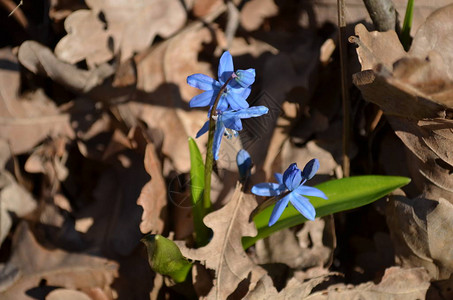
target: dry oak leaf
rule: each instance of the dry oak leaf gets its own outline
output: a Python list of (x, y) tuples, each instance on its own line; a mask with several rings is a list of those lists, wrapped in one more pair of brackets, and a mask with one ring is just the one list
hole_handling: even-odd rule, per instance
[(326, 299), (343, 300), (357, 299), (378, 300), (405, 300), (424, 299), (427, 291), (430, 285), (429, 277), (425, 269), (421, 268), (403, 269), (399, 267), (392, 267), (385, 270), (385, 273), (380, 282), (377, 284), (370, 282), (365, 283), (355, 286), (341, 284), (329, 286), (326, 290), (318, 291), (303, 299), (312, 300), (322, 300)]
[(0, 269), (1, 278), (0, 283), (0, 298), (4, 300), (14, 300), (31, 299), (25, 293), (31, 289), (38, 288), (43, 279), (48, 286), (64, 287), (70, 289), (78, 289), (83, 290), (95, 287), (99, 287), (112, 296), (110, 286), (117, 275), (118, 264), (106, 259), (84, 254), (69, 253), (61, 250), (48, 250), (39, 245), (29, 229), (27, 223), (21, 222), (17, 228), (13, 239), (12, 252), (12, 256), (8, 263)]
[(418, 30), (409, 53), (404, 54), (394, 32), (381, 33), (375, 32), (370, 33), (361, 25), (356, 25), (356, 33), (360, 36), (356, 41), (359, 46), (357, 50), (363, 69), (373, 68), (373, 70), (366, 70), (354, 75), (354, 81), (361, 91), (366, 99), (379, 105), (386, 114), (390, 116), (389, 120), (397, 135), (404, 143), (408, 150), (409, 168), (415, 184), (420, 192), (424, 192), (427, 198), (437, 199), (441, 196), (453, 203), (453, 189), (451, 171), (453, 165), (450, 154), (452, 145), (453, 137), (451, 133), (452, 123), (449, 116), (449, 111), (453, 106), (453, 60), (450, 51), (444, 50), (452, 48), (453, 44), (448, 34), (453, 26), (453, 4), (435, 11)]
[(82, 292), (74, 290), (68, 289), (60, 289), (62, 288), (54, 290), (47, 295), (46, 300), (63, 300), (61, 299), (68, 300), (94, 300), (91, 298), (86, 294)]
[(243, 236), (255, 236), (257, 232), (253, 222), (250, 221), (250, 214), (256, 207), (257, 203), (255, 199), (252, 195), (243, 193), (242, 189), (242, 185), (238, 183), (231, 199), (224, 207), (206, 216), (203, 221), (209, 227), (214, 231), (213, 237), (208, 245), (198, 249), (189, 249), (181, 242), (177, 242), (184, 256), (191, 259), (201, 261), (206, 267), (215, 271), (215, 278), (214, 285), (207, 297), (209, 299), (225, 299), (235, 291), (241, 281), (248, 278), (252, 287), (266, 272), (264, 269), (253, 263), (247, 255), (242, 246), (241, 240)]
[(278, 14), (278, 7), (273, 0), (253, 0), (245, 3), (245, 4), (241, 11), (240, 18), (241, 25), (248, 31), (253, 31), (258, 29), (266, 18), (274, 16)]
[(104, 30), (105, 24), (99, 19), (98, 14), (91, 10), (81, 9), (70, 14), (66, 19), (64, 24), (65, 29), (68, 34), (61, 39), (56, 46), (54, 51), (56, 56), (63, 61), (72, 64), (85, 60), (90, 69), (113, 58), (113, 49), (109, 49), (109, 34)]
[(426, 198), (435, 199), (442, 197), (453, 203), (453, 175), (451, 172), (453, 165), (451, 151), (453, 147), (453, 120), (443, 119), (438, 118), (415, 121), (408, 120), (403, 118), (389, 117), (388, 119), (396, 134), (403, 142), (406, 147), (406, 155), (408, 163), (408, 168), (415, 185), (419, 191), (424, 193)]
[(451, 232), (453, 228), (453, 205), (449, 202), (442, 198), (436, 201), (420, 197), (413, 199), (409, 199), (399, 196), (393, 198), (387, 208), (387, 223), (391, 231), (391, 235), (394, 242), (396, 256), (403, 267), (424, 267), (432, 278), (437, 280), (449, 278), (453, 270), (453, 242)]
[[(72, 19), (73, 14), (81, 14), (76, 11), (67, 18), (65, 25), (69, 34), (59, 42), (56, 48), (56, 53), (59, 58), (68, 62), (84, 59), (92, 62), (101, 63), (109, 60), (109, 52), (120, 53), (122, 62), (132, 57), (135, 52), (141, 51), (150, 46), (157, 35), (163, 38), (168, 38), (182, 28), (186, 21), (186, 12), (180, 0), (174, 0), (86, 0), (87, 5), (92, 9), (90, 15), (87, 13)], [(93, 46), (88, 43), (92, 37), (89, 26), (97, 33), (98, 39)], [(105, 17), (105, 25), (97, 17), (101, 13)], [(80, 46), (74, 47), (79, 41), (83, 41)], [(91, 25), (88, 24), (87, 19)]]
[(144, 164), (147, 172), (151, 177), (151, 179), (142, 189), (139, 197), (137, 200), (137, 204), (143, 207), (143, 212), (140, 225), (140, 231), (145, 234), (148, 233), (160, 234), (164, 229), (167, 211), (166, 213), (167, 194), (165, 181), (162, 175), (161, 165), (156, 153), (153, 144), (147, 144), (145, 152)]
[(36, 208), (37, 204), (32, 195), (23, 187), (17, 183), (12, 175), (7, 170), (0, 170), (0, 242), (0, 247), (8, 234), (13, 223), (11, 214), (13, 214), (17, 217), (22, 217), (31, 212)]
[(81, 92), (86, 93), (103, 82), (103, 81), (114, 73), (114, 68), (105, 63), (97, 68), (88, 71), (80, 69), (57, 58), (51, 50), (47, 47), (34, 41), (26, 41), (19, 47), (18, 58), (21, 64), (30, 71), (35, 74), (49, 77), (54, 81), (63, 85), (77, 92)]
[(69, 115), (62, 114), (52, 101), (46, 97), (44, 93), (40, 90), (34, 92), (19, 98), (20, 81), (19, 64), (16, 58), (8, 47), (0, 50), (0, 86), (2, 87), (0, 93), (0, 138), (8, 142), (11, 150), (13, 154), (19, 154), (28, 151), (42, 140), (49, 136), (65, 135), (69, 136), (73, 136), (73, 132), (69, 124)]
[(415, 36), (410, 51), (405, 53), (395, 33), (391, 31), (385, 33), (373, 32), (368, 32), (362, 24), (357, 25), (355, 30), (359, 38), (351, 37), (358, 46), (357, 51), (363, 71), (354, 75), (354, 83), (360, 88), (366, 99), (379, 105), (388, 114), (416, 120), (426, 118), (441, 117), (446, 118), (445, 108), (453, 108), (453, 56), (449, 50), (453, 47), (453, 42), (449, 35), (453, 29), (453, 5), (449, 5), (436, 11), (426, 19), (425, 23), (420, 27)]
[(254, 290), (249, 292), (244, 299), (251, 300), (263, 300), (267, 299), (272, 300), (294, 300), (305, 299), (311, 292), (313, 288), (325, 281), (328, 280), (329, 276), (333, 275), (335, 273), (328, 273), (308, 280), (303, 282), (301, 282), (294, 277), (289, 280), (284, 289), (282, 289), (279, 293), (273, 285), (273, 280), (268, 276), (263, 276), (257, 284)]

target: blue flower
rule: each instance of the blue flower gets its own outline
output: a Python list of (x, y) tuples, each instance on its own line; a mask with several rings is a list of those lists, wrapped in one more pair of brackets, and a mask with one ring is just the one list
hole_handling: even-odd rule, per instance
[[(237, 110), (219, 111), (217, 116), (215, 116), (216, 120), (215, 132), (214, 133), (213, 147), (214, 159), (218, 161), (218, 156), (222, 137), (224, 134), (229, 138), (238, 135), (238, 131), (242, 130), (242, 124), (241, 119), (244, 119), (253, 117), (257, 117), (268, 113), (268, 108), (264, 106), (256, 106)], [(209, 121), (207, 121), (199, 131), (196, 136), (197, 138), (208, 131), (209, 127)]]
[(319, 168), (319, 162), (317, 159), (313, 159), (308, 162), (302, 171), (298, 168), (296, 162), (290, 165), (283, 175), (279, 173), (275, 173), (274, 175), (278, 183), (261, 183), (253, 186), (251, 192), (254, 194), (261, 196), (277, 196), (289, 191), (284, 197), (277, 201), (271, 215), (268, 226), (271, 226), (277, 222), (289, 202), (305, 217), (310, 220), (314, 220), (316, 213), (313, 206), (305, 196), (313, 196), (327, 199), (327, 196), (323, 192), (316, 188), (307, 186), (303, 186), (305, 182), (313, 177)]
[(227, 110), (229, 106), (232, 110), (237, 110), (250, 107), (246, 100), (251, 91), (250, 85), (255, 81), (255, 69), (240, 70), (234, 71), (233, 61), (230, 53), (227, 51), (221, 56), (218, 71), (218, 81), (204, 74), (194, 74), (187, 77), (187, 82), (190, 86), (206, 91), (194, 97), (193, 97), (189, 103), (189, 107), (199, 107), (212, 106), (216, 98), (223, 86), (227, 83), (220, 98), (217, 106), (217, 110), (222, 111)]

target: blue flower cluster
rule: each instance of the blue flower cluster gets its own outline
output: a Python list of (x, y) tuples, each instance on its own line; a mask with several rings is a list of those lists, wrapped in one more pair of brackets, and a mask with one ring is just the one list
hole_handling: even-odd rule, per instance
[(318, 159), (313, 159), (308, 162), (302, 171), (297, 167), (296, 163), (291, 164), (283, 174), (277, 173), (274, 174), (277, 183), (261, 183), (253, 186), (251, 192), (260, 196), (278, 196), (284, 194), (282, 198), (277, 201), (271, 214), (268, 226), (275, 224), (282, 214), (289, 202), (305, 217), (310, 220), (314, 220), (316, 215), (314, 207), (305, 196), (313, 196), (327, 199), (327, 196), (320, 190), (314, 187), (304, 186), (305, 182), (313, 177), (319, 168), (319, 163)]
[[(187, 79), (187, 83), (191, 86), (205, 91), (204, 92), (192, 98), (189, 104), (192, 107), (201, 107), (210, 106), (209, 113), (212, 114), (216, 121), (213, 146), (214, 159), (218, 160), (219, 149), (222, 137), (225, 135), (229, 138), (233, 136), (237, 136), (238, 131), (242, 130), (242, 124), (241, 119), (261, 116), (268, 112), (268, 108), (264, 106), (260, 106), (250, 107), (246, 100), (251, 91), (251, 86), (255, 80), (255, 70), (251, 69), (234, 71), (233, 59), (230, 53), (227, 51), (221, 56), (218, 71), (218, 81), (204, 74), (196, 74), (190, 75)], [(197, 134), (197, 138), (209, 130), (209, 121), (207, 121)], [(214, 112), (211, 112), (217, 98), (219, 99)]]

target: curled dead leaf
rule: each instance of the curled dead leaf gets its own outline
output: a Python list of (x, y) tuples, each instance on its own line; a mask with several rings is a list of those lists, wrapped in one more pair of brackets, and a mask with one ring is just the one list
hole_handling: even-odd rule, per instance
[(103, 64), (97, 68), (88, 71), (80, 69), (74, 66), (59, 60), (52, 52), (49, 48), (34, 41), (26, 41), (19, 47), (18, 58), (20, 63), (32, 73), (50, 77), (53, 80), (78, 92), (87, 92), (99, 85), (108, 77), (112, 75), (114, 71), (113, 67), (112, 67), (107, 64)]
[(147, 173), (151, 176), (151, 180), (142, 188), (139, 198), (137, 200), (137, 204), (143, 207), (143, 213), (140, 225), (140, 231), (145, 234), (148, 233), (159, 234), (163, 232), (167, 213), (166, 211), (167, 195), (166, 185), (163, 177), (159, 160), (157, 157), (154, 147), (151, 143), (146, 146), (144, 162)]
[(230, 200), (225, 206), (218, 210), (207, 215), (203, 220), (205, 224), (213, 230), (213, 237), (207, 246), (197, 249), (190, 249), (180, 242), (178, 244), (184, 256), (191, 259), (201, 261), (206, 267), (215, 271), (215, 278), (214, 285), (207, 297), (209, 299), (225, 299), (237, 289), (240, 282), (247, 278), (252, 286), (265, 274), (265, 270), (253, 263), (243, 249), (241, 240), (243, 236), (255, 236), (257, 232), (253, 222), (250, 221), (251, 212), (256, 208), (256, 200), (252, 195), (244, 194), (242, 190), (242, 185), (238, 183), (234, 193)]

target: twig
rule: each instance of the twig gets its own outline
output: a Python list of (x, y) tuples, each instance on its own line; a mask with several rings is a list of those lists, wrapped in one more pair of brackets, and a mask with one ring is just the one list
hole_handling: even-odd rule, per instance
[(396, 10), (393, 4), (392, 0), (363, 0), (369, 14), (375, 26), (378, 31), (382, 31), (395, 30), (398, 34), (401, 30), (400, 25), (398, 21), (398, 15)]
[(25, 29), (28, 27), (28, 23), (27, 19), (24, 14), (20, 8), (23, 4), (23, 0), (22, 0), (17, 4), (10, 0), (0, 0), (0, 5), (4, 7), (7, 11), (11, 10), (11, 11), (8, 16), (9, 17), (13, 16), (21, 26)]
[(19, 7), (23, 5), (23, 0), (20, 0), (19, 4), (12, 10), (8, 16), (8, 17), (12, 17), (11, 16)]
[(338, 18), (339, 42), (340, 57), (341, 75), (343, 118), (343, 165), (343, 173), (344, 177), (349, 177), (350, 173), (350, 160), (349, 156), (350, 140), (350, 103), (349, 94), (346, 77), (347, 77), (347, 53), (345, 37), (346, 22), (345, 17), (345, 5), (344, 0), (337, 0)]

